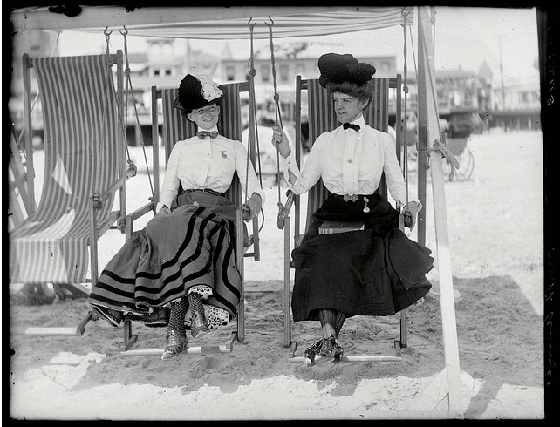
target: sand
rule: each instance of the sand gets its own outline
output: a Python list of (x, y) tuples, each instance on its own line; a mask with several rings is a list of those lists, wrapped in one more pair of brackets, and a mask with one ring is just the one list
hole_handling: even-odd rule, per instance
[[(283, 231), (276, 227), (278, 189), (265, 181), (267, 199), (261, 241), (261, 261), (245, 261), (245, 338), (228, 353), (212, 355), (189, 354), (165, 361), (156, 356), (123, 356), (123, 331), (102, 321), (88, 323), (84, 335), (70, 337), (25, 335), (27, 327), (74, 327), (86, 316), (89, 307), (84, 299), (57, 301), (36, 306), (12, 283), (10, 302), (10, 416), (15, 419), (108, 420), (283, 420), (306, 419), (427, 419), (432, 418), (501, 419), (540, 419), (544, 418), (543, 333), (542, 132), (492, 132), (472, 136), (468, 146), (477, 160), (471, 179), (444, 182), (453, 285), (459, 298), (455, 303), (455, 318), (460, 360), (460, 408), (449, 411), (439, 295), (439, 265), (429, 275), (435, 286), (422, 304), (408, 308), (407, 348), (395, 349), (394, 342), (399, 336), (399, 315), (380, 317), (357, 316), (347, 320), (339, 338), (349, 355), (394, 356), (396, 361), (323, 363), (309, 368), (292, 359), (292, 351), (284, 346)], [(130, 147), (140, 174), (128, 182), (129, 211), (145, 203), (150, 192), (140, 147)], [(320, 337), (317, 323), (290, 324), (291, 341), (297, 343), (296, 356), (300, 356), (304, 347)], [(163, 348), (166, 331), (133, 324), (139, 340), (134, 348)], [(100, 266), (104, 266), (125, 240), (117, 231), (109, 230), (100, 241)], [(437, 255), (433, 215), (431, 179), (426, 206), (426, 244)], [(234, 325), (201, 338), (190, 340), (191, 345), (227, 343)], [(411, 192), (416, 193), (415, 163), (409, 163)], [(408, 234), (416, 239), (416, 229)]]

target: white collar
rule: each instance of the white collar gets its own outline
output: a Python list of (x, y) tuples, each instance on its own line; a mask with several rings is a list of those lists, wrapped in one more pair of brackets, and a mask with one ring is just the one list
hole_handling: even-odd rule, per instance
[(358, 125), (360, 126), (360, 130), (364, 128), (366, 124), (365, 121), (363, 114), (353, 121), (349, 123), (353, 125)]
[(353, 121), (352, 120), (351, 124), (355, 124), (360, 126), (360, 130), (361, 129), (365, 126), (365, 119), (363, 115), (362, 113), (362, 115)]
[(204, 132), (218, 132), (219, 134), (217, 126), (214, 126), (212, 129), (208, 130), (203, 129), (200, 127), (199, 126), (197, 132), (203, 131)]

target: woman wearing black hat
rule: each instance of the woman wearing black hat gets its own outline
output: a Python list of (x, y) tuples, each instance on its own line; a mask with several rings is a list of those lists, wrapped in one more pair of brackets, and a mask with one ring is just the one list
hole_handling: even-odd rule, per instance
[[(304, 351), (306, 364), (313, 365), (317, 355), (332, 356), (339, 361), (344, 351), (338, 339), (340, 330), (346, 318), (356, 315), (391, 315), (411, 305), (427, 294), (432, 285), (426, 279), (426, 274), (434, 267), (430, 250), (409, 239), (398, 228), (399, 212), (386, 200), (376, 193), (384, 171), (388, 188), (394, 200), (404, 207), (404, 214), (414, 219), (421, 206), (417, 200), (406, 203), (406, 188), (391, 136), (387, 133), (378, 131), (365, 124), (363, 111), (370, 101), (373, 91), (372, 79), (375, 69), (372, 65), (358, 62), (352, 55), (329, 53), (320, 57), (317, 64), (321, 74), (318, 82), (330, 92), (337, 117), (341, 125), (332, 131), (321, 134), (313, 145), (303, 169), (299, 171), (285, 134), (279, 128), (275, 128), (272, 143), (279, 151), (286, 180), (294, 194), (301, 194), (309, 190), (321, 178), (330, 195), (314, 214), (308, 231), (301, 245), (291, 252), (296, 268), (291, 307), (294, 321), (320, 321), (323, 337)], [(336, 234), (318, 234), (318, 228), (326, 220), (363, 222), (365, 230)]]
[[(136, 320), (144, 321), (147, 326), (167, 326), (167, 345), (162, 355), (162, 360), (181, 354), (188, 346), (186, 330), (189, 324), (192, 336), (196, 337), (215, 327), (226, 324), (235, 317), (240, 295), (241, 276), (235, 262), (235, 210), (231, 201), (223, 196), (237, 172), (244, 193), (251, 195), (244, 207), (244, 220), (253, 219), (261, 209), (264, 196), (252, 164), (247, 168), (248, 153), (240, 141), (228, 139), (219, 134), (217, 125), (223, 91), (208, 75), (188, 75), (182, 79), (175, 105), (186, 119), (193, 121), (198, 127), (197, 136), (177, 142), (169, 156), (156, 216), (148, 222), (145, 228), (133, 234), (102, 272), (89, 298), (95, 313), (117, 327), (125, 314)], [(169, 208), (174, 200), (178, 207), (172, 212)]]

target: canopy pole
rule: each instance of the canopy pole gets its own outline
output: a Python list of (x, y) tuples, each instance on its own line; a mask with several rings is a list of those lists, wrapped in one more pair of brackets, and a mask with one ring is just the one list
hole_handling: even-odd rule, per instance
[[(458, 344), (455, 319), (453, 283), (449, 250), (446, 206), (441, 152), (431, 151), (430, 160), (430, 168), (433, 193), (434, 215), (438, 264), (440, 277), (440, 305), (442, 324), (445, 359), (446, 365), (443, 374), (446, 374), (447, 386), (448, 408), (450, 412), (461, 412), (460, 373)], [(436, 99), (437, 94), (433, 59), (434, 54), (432, 30), (433, 20), (428, 7), (418, 7), (419, 55), (419, 109), (421, 120), (421, 144), (428, 149), (424, 149), (420, 144), (419, 155), (427, 158), (429, 150), (440, 140), (439, 121)], [(426, 173), (426, 169), (419, 164), (419, 172)]]

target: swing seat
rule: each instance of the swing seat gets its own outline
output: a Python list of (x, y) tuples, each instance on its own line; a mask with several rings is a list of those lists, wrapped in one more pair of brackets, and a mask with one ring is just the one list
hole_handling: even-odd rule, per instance
[[(252, 232), (248, 240), (248, 245), (244, 245), (244, 224), (241, 206), (243, 202), (242, 185), (236, 173), (233, 181), (225, 196), (237, 206), (235, 223), (236, 231), (235, 245), (237, 266), (241, 274), (241, 279), (240, 299), (237, 307), (236, 328), (224, 344), (189, 346), (182, 354), (211, 354), (228, 353), (232, 351), (234, 342), (244, 342), (244, 301), (243, 278), (243, 259), (250, 256), (256, 261), (260, 260), (260, 247), (258, 217), (252, 220)], [(176, 142), (196, 136), (196, 124), (184, 118), (174, 105), (178, 89), (161, 89), (152, 85), (153, 141), (159, 141), (160, 129), (167, 159)], [(241, 113), (240, 92), (249, 90), (248, 82), (222, 85), (224, 93), (218, 125), (221, 134), (228, 138), (241, 141)], [(132, 348), (138, 342), (138, 336), (132, 333), (132, 322), (136, 319), (124, 317), (124, 350), (121, 354), (127, 356), (161, 356), (164, 348)], [(154, 198), (159, 200), (159, 188), (158, 179), (155, 179), (157, 192)], [(163, 122), (159, 125), (157, 111), (162, 111)], [(248, 141), (252, 145), (248, 152), (253, 154), (255, 141)], [(157, 105), (161, 99), (161, 108)], [(175, 201), (171, 208), (177, 206)]]
[[(303, 79), (297, 75), (296, 84), (296, 128), (300, 131), (296, 132), (296, 161), (301, 168), (301, 99), (303, 90), (308, 92), (309, 141), (314, 142), (321, 133), (333, 130), (339, 125), (327, 91), (319, 85), (318, 79)], [(290, 212), (292, 204), (295, 205), (295, 227), (293, 239), (296, 248), (300, 245), (305, 234), (300, 232), (300, 196), (288, 191), (288, 196), (284, 206), (280, 210), (277, 223), (279, 228), (284, 228), (284, 257), (285, 261), (284, 276), (284, 348), (290, 348), (291, 360), (295, 362), (304, 362), (303, 356), (296, 356), (298, 344), (291, 337), (291, 309), (290, 268), (296, 267), (291, 259)], [(401, 111), (401, 78), (399, 74), (394, 78), (374, 78), (374, 92), (372, 101), (363, 113), (366, 123), (376, 129), (387, 132), (388, 127), (389, 89), (394, 89), (396, 93), (396, 119), (400, 123)], [(305, 232), (309, 229), (312, 215), (324, 202), (330, 194), (320, 179), (308, 192), (307, 212), (305, 220)], [(376, 361), (380, 362), (401, 360), (400, 356), (374, 355), (345, 355), (339, 361), (356, 362)], [(329, 224), (324, 224), (321, 232), (325, 234), (339, 232), (352, 230), (361, 229), (363, 224), (342, 224), (333, 222)], [(406, 348), (406, 310), (400, 310), (399, 339), (394, 341), (394, 348)], [(383, 174), (377, 193), (387, 199), (387, 185)], [(396, 153), (399, 158), (402, 137), (399, 127), (396, 128)], [(401, 230), (404, 230), (404, 219), (401, 214), (400, 222)]]

